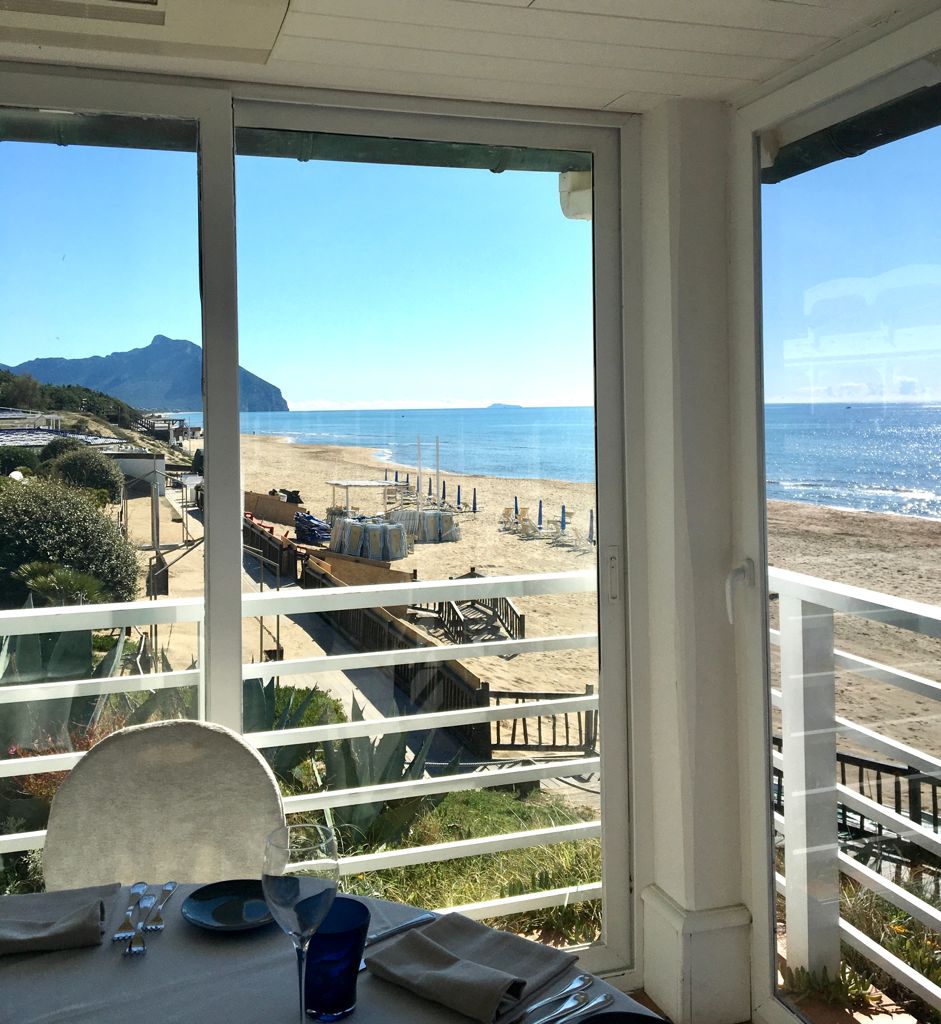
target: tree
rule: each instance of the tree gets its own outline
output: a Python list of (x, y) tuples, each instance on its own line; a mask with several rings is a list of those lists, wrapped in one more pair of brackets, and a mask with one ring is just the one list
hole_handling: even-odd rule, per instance
[(56, 563), (37, 561), (27, 563), (14, 572), (14, 576), (25, 584), (33, 595), (45, 606), (66, 606), (78, 604), (92, 604), (106, 602), (110, 597), (101, 582), (91, 575)]
[(35, 478), (24, 484), (0, 479), (0, 607), (21, 607), (29, 592), (27, 584), (14, 573), (30, 562), (52, 562), (93, 576), (116, 601), (133, 600), (137, 595), (137, 583), (140, 570), (134, 548), (110, 517), (98, 508), (93, 500), (81, 491), (57, 481)]
[(48, 462), (68, 452), (82, 449), (86, 447), (85, 443), (73, 437), (63, 436), (52, 438), (40, 451), (39, 456), (39, 462)]
[(75, 487), (105, 491), (110, 501), (115, 502), (120, 500), (124, 482), (123, 474), (112, 459), (95, 449), (86, 447), (79, 450), (67, 451), (44, 465), (44, 471), (49, 475)]
[(40, 463), (35, 449), (18, 446), (0, 447), (0, 474), (7, 476), (11, 471), (24, 466), (34, 471)]

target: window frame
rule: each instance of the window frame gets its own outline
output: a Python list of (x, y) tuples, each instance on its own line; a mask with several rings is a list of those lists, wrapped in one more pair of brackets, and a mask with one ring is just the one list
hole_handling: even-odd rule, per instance
[(353, 95), (284, 87), (137, 76), (132, 73), (5, 64), (0, 69), (0, 106), (189, 119), (198, 124), (199, 235), (207, 492), (205, 558), (202, 718), (241, 730), (241, 619), (241, 493), (239, 479), (239, 442), (234, 124), (315, 130), (588, 151), (594, 162), (593, 260), (594, 264), (599, 651), (602, 708), (600, 727), (605, 757), (602, 809), (603, 874), (606, 927), (605, 943), (582, 954), (586, 968), (615, 977), (619, 986), (629, 988), (640, 984), (639, 892), (650, 873), (649, 843), (632, 841), (649, 820), (649, 783), (638, 770), (650, 738), (633, 738), (630, 728), (631, 664), (628, 618), (641, 622), (640, 574), (627, 573), (628, 552), (643, 544), (643, 493), (639, 485), (632, 489), (632, 518), (628, 518), (628, 477), (641, 482), (643, 455), (640, 445), (628, 446), (627, 437), (643, 437), (643, 387), (638, 344), (629, 348), (624, 339), (641, 337), (640, 260), (625, 248), (625, 240), (640, 238), (640, 119), (633, 115)]

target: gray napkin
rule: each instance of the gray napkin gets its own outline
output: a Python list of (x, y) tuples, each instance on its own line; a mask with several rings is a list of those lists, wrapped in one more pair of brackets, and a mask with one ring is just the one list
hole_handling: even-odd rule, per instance
[(106, 915), (119, 888), (118, 882), (106, 886), (13, 896), (0, 897), (0, 955), (60, 950), (101, 944)]
[(383, 944), (379, 950), (366, 956), (367, 967), (377, 976), (401, 986), (426, 999), (437, 1002), (476, 1020), (489, 1024), (518, 1005), (524, 993), (538, 990), (569, 967), (577, 959), (574, 955), (507, 933), (491, 929), (459, 914), (448, 914), (418, 930), (413, 930)]

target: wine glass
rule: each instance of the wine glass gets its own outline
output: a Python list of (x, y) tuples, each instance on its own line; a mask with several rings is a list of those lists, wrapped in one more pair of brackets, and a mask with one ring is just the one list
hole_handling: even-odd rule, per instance
[(335, 834), (331, 828), (318, 825), (293, 825), (280, 827), (267, 836), (262, 877), (263, 892), (272, 916), (293, 941), (297, 957), (301, 1024), (306, 1024), (304, 983), (307, 950), (312, 937), (330, 909), (336, 894), (339, 872)]

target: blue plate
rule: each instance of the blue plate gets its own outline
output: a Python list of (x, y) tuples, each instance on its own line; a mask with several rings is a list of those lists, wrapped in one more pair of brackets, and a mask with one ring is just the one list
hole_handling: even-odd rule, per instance
[(264, 899), (260, 878), (216, 882), (196, 889), (185, 899), (181, 907), (182, 916), (192, 924), (209, 930), (229, 932), (249, 930), (270, 924), (274, 920)]

